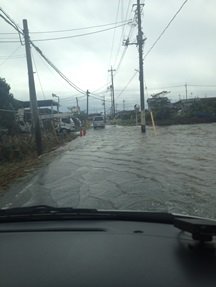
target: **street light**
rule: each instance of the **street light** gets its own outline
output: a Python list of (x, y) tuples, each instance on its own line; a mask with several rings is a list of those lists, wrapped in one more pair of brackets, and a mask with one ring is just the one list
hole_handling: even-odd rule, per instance
[(58, 102), (57, 111), (59, 113), (60, 100), (58, 95), (57, 97), (57, 95), (53, 93), (52, 96), (53, 97), (54, 97), (58, 98)]

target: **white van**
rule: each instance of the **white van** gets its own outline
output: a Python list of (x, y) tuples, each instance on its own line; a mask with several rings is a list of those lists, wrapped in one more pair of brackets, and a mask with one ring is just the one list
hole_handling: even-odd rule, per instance
[(93, 125), (94, 129), (99, 128), (97, 127), (105, 128), (105, 124), (104, 117), (102, 116), (97, 116), (95, 117), (94, 117), (93, 121)]

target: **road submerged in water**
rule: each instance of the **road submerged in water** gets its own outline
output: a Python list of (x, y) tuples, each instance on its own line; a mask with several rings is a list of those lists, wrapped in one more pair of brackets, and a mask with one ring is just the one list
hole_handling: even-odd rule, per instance
[(64, 151), (59, 153), (47, 166), (40, 169), (31, 178), (27, 177), (20, 181), (15, 182), (0, 198), (0, 207), (28, 206), (42, 204), (57, 206), (70, 206), (76, 208), (90, 208), (124, 210), (162, 211), (179, 213), (216, 218), (216, 158), (215, 154), (216, 146), (216, 123), (212, 124), (185, 125), (162, 127), (158, 128), (156, 136), (151, 128), (147, 128), (147, 134), (142, 134), (139, 127), (108, 126), (104, 129), (89, 130), (86, 136), (78, 138), (65, 146)]

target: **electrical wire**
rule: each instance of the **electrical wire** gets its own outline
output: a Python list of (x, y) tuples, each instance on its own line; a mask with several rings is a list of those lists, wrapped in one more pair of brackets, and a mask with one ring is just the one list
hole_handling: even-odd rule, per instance
[[(26, 57), (24, 54), (22, 55), (15, 55), (10, 57), (11, 59), (24, 58)], [(0, 56), (0, 59), (3, 60), (7, 59), (9, 57), (7, 56)]]
[[(73, 97), (77, 97), (79, 99), (86, 98), (86, 95), (80, 96), (78, 97), (79, 94), (76, 94), (75, 96), (74, 94)], [(71, 96), (66, 97), (60, 99), (62, 100), (71, 100), (71, 98), (73, 96)]]
[[(116, 71), (114, 72), (113, 76), (115, 77), (119, 70), (125, 56), (128, 46), (125, 46), (119, 61), (117, 65)], [(96, 92), (108, 87), (111, 85), (111, 81), (108, 81), (107, 84), (104, 85), (99, 88), (98, 88), (92, 92)], [(132, 32), (134, 25), (133, 23), (135, 19), (135, 16), (132, 20), (131, 18), (131, 27), (127, 38), (130, 38), (132, 34)], [(116, 64), (120, 50), (121, 45), (120, 44), (116, 59), (114, 66), (116, 66)], [(129, 0), (128, 5), (126, 16), (128, 17), (128, 13), (129, 7), (131, 0)]]
[[(56, 37), (52, 38), (40, 39), (33, 39), (34, 42), (36, 42), (50, 41), (61, 40), (74, 38), (86, 36), (103, 32), (118, 28), (128, 24), (129, 22), (122, 24), (109, 28), (104, 29), (91, 32), (80, 34), (68, 36)], [(16, 43), (20, 41), (12, 40), (0, 40), (0, 43)]]
[(114, 22), (106, 24), (97, 25), (85, 27), (79, 28), (68, 29), (62, 30), (45, 31), (41, 31), (41, 32), (38, 31), (34, 32), (30, 32), (30, 34), (40, 34), (57, 33), (61, 33), (75, 31), (91, 29), (96, 28), (109, 26), (114, 25), (120, 24), (130, 21), (130, 19), (126, 20), (118, 22)]
[(87, 93), (86, 92), (80, 88), (71, 81), (56, 67), (43, 53), (30, 39), (30, 42), (31, 44), (34, 48), (47, 63), (62, 77), (67, 83), (80, 93), (83, 94)]
[[(125, 46), (121, 56), (117, 65), (116, 70), (114, 73), (114, 77), (115, 77), (119, 70), (125, 56), (128, 48), (128, 46)], [(131, 23), (131, 27), (127, 38), (130, 39), (132, 32), (134, 25), (133, 27), (133, 23)]]
[(162, 37), (166, 31), (169, 27), (176, 17), (180, 12), (183, 8), (184, 6), (188, 1), (189, 0), (185, 0), (177, 11), (168, 23), (161, 33), (155, 41), (147, 52), (144, 56), (144, 61), (146, 58), (158, 42)]
[[(63, 30), (59, 30), (43, 31), (35, 31), (29, 33), (31, 34), (41, 34), (58, 33), (62, 33), (74, 31), (84, 30), (96, 28), (108, 26), (115, 25), (123, 23), (128, 22), (131, 20), (129, 19), (127, 20), (122, 21), (118, 22), (114, 22), (105, 24), (91, 26), (79, 28), (67, 29)], [(14, 32), (0, 32), (0, 35), (15, 35), (18, 33)]]
[[(182, 84), (178, 85), (173, 85), (160, 87), (152, 88), (149, 89), (148, 87), (149, 90), (158, 90), (165, 89), (176, 88), (180, 88), (185, 87), (185, 84)], [(216, 86), (216, 85), (210, 84), (191, 84), (187, 83), (186, 85), (189, 87), (201, 87), (206, 88), (204, 87), (215, 88)]]
[(138, 72), (139, 71), (135, 71), (135, 72), (129, 80), (126, 85), (122, 90), (116, 97), (117, 98), (119, 98), (122, 94), (127, 88), (132, 81), (135, 77)]
[(21, 44), (20, 46), (16, 47), (16, 49), (15, 49), (10, 53), (8, 57), (1, 62), (0, 65), (1, 67), (5, 62), (6, 64), (7, 60), (8, 60), (21, 48)]
[[(121, 65), (126, 53), (128, 46), (125, 46), (119, 61), (117, 65), (116, 71), (114, 72), (113, 76), (115, 77), (119, 70)], [(101, 90), (105, 88), (107, 88), (111, 85), (111, 81), (107, 81), (107, 84), (105, 84), (102, 86), (93, 91), (94, 92), (100, 91)], [(120, 44), (116, 59), (114, 66), (116, 66), (117, 59), (119, 54), (121, 45)], [(131, 34), (132, 28), (133, 27), (131, 27), (128, 37), (129, 38)], [(108, 92), (106, 91), (108, 90), (104, 91), (104, 92)], [(130, 3), (131, 0), (129, 0)], [(132, 22), (131, 25), (133, 25)]]
[[(127, 26), (123, 26), (121, 35), (120, 39), (120, 43), (117, 53), (116, 60), (114, 62), (114, 66), (116, 66), (116, 63), (120, 52), (120, 48), (121, 48), (124, 36), (125, 28)], [(129, 0), (128, 3), (128, 5), (126, 13), (126, 18), (127, 20), (129, 9), (129, 8), (131, 0)], [(131, 24), (132, 26), (133, 21), (133, 19)], [(130, 32), (129, 33), (130, 35)]]
[[(210, 84), (211, 85), (206, 84), (208, 85), (201, 85), (197, 84), (199, 85), (195, 84), (187, 84), (187, 86), (192, 87), (212, 87), (212, 88), (216, 87), (216, 85), (212, 85)], [(185, 85), (184, 84), (184, 86), (185, 86)]]
[(17, 33), (15, 32), (0, 32), (0, 35), (17, 35)]
[[(71, 86), (80, 93), (85, 94), (85, 91), (84, 91), (73, 83), (50, 61), (36, 45), (30, 40), (30, 43), (41, 56), (60, 76)], [(21, 35), (23, 36), (24, 33), (23, 32), (14, 22), (0, 7), (0, 11), (2, 11), (6, 17), (5, 17), (0, 14), (1, 17), (10, 25)], [(22, 42), (21, 43), (22, 45)]]
[(148, 90), (159, 90), (164, 89), (175, 88), (179, 88), (185, 86), (185, 84), (181, 84), (183, 85), (175, 85), (167, 86), (152, 88), (148, 88)]
[(36, 64), (33, 54), (32, 52), (32, 57), (34, 65), (34, 66), (37, 76), (40, 86), (41, 90), (44, 100), (45, 100), (45, 95), (41, 80), (40, 79), (40, 78)]
[(19, 38), (21, 45), (24, 45), (23, 41), (22, 43), (22, 39), (21, 37), (23, 34), (22, 30), (19, 27), (10, 17), (1, 7), (0, 10), (5, 16), (4, 16), (0, 14), (0, 18), (1, 17), (10, 25), (18, 32)]
[[(101, 101), (104, 101), (104, 95), (103, 98), (99, 98), (96, 94), (96, 97), (95, 94), (90, 92), (90, 96)], [(105, 101), (111, 102), (111, 100), (107, 100)]]
[(128, 22), (123, 24), (122, 24), (109, 28), (99, 30), (91, 32), (80, 34), (68, 36), (56, 37), (52, 38), (40, 39), (35, 39), (32, 41), (36, 42), (49, 41), (59, 40), (75, 38), (80, 37), (86, 36), (99, 33), (107, 31), (121, 27), (128, 24)]
[(5, 38), (6, 37), (1, 37), (0, 40), (3, 41), (4, 40), (5, 41), (16, 40), (17, 42), (17, 38), (13, 38), (9, 37)]
[[(119, 70), (124, 58), (125, 58), (126, 53), (128, 49), (128, 45), (125, 45), (124, 49), (117, 65), (116, 63), (115, 65), (116, 67), (116, 71), (115, 71), (113, 76), (115, 77), (117, 74)], [(134, 26), (133, 22), (134, 22), (134, 18), (132, 23), (131, 22), (131, 27), (129, 32), (128, 35), (127, 39), (130, 39), (132, 35)], [(116, 57), (116, 61), (115, 63), (117, 62), (117, 58), (118, 56)]]
[[(161, 33), (150, 48), (144, 56), (143, 60), (147, 59), (146, 58), (150, 53), (155, 46), (162, 37), (166, 31), (169, 27), (176, 17), (180, 12), (184, 6), (188, 1), (189, 0), (185, 0), (177, 11), (168, 23)], [(135, 76), (137, 72), (131, 77), (131, 78), (125, 87), (120, 93), (118, 96), (118, 97), (126, 90), (130, 83), (133, 79)]]
[[(112, 57), (114, 44), (115, 37), (116, 31), (116, 29), (114, 29), (114, 31), (112, 39), (111, 50), (109, 59), (109, 63), (108, 66), (110, 66), (112, 61)], [(120, 1), (122, 0), (118, 0), (118, 4), (117, 8), (116, 19), (115, 21), (117, 22), (119, 11), (120, 5)]]

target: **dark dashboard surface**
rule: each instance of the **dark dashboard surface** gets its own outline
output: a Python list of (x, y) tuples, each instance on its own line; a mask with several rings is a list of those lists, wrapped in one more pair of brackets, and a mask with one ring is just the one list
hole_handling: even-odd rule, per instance
[(216, 286), (216, 259), (214, 242), (205, 248), (198, 248), (189, 234), (181, 232), (171, 225), (154, 223), (122, 221), (111, 221), (70, 220), (66, 221), (5, 223), (0, 223), (0, 286), (11, 286), (110, 286)]

